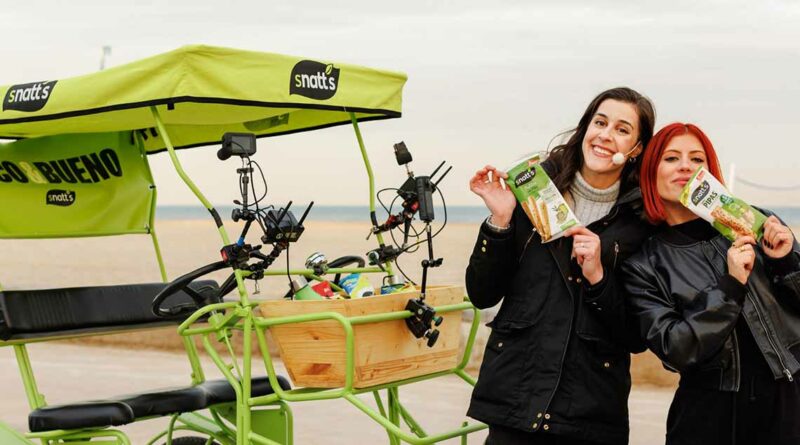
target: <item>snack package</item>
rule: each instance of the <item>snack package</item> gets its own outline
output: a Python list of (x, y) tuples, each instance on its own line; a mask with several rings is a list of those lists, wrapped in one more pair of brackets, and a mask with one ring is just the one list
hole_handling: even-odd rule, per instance
[(414, 285), (410, 283), (406, 283), (402, 284), (393, 284), (385, 285), (380, 288), (380, 294), (383, 295), (407, 291), (416, 289)]
[(359, 273), (353, 273), (341, 279), (339, 284), (341, 288), (345, 290), (350, 298), (360, 298), (374, 295), (375, 291), (372, 285), (366, 276)]
[(741, 236), (751, 236), (759, 242), (763, 234), (763, 226), (766, 220), (766, 216), (745, 202), (735, 197), (704, 167), (700, 167), (685, 186), (680, 197), (681, 203), (694, 213), (709, 222), (724, 236), (732, 241)]
[(548, 242), (560, 238), (567, 229), (580, 224), (578, 220), (552, 181), (542, 168), (540, 164), (543, 159), (542, 154), (534, 154), (516, 162), (512, 168), (507, 169), (508, 176), (507, 183), (544, 242)]
[(336, 297), (331, 287), (329, 282), (324, 281), (312, 286), (312, 289), (319, 294), (326, 298), (331, 298)]

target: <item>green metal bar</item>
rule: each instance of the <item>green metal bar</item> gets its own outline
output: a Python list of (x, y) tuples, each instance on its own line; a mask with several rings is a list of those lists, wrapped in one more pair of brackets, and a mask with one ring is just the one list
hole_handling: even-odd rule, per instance
[[(178, 326), (178, 334), (186, 336), (209, 333), (214, 332), (237, 321), (244, 316), (237, 311), (245, 309), (237, 302), (229, 302), (225, 303), (217, 303), (205, 306), (194, 312)], [(191, 329), (191, 326), (207, 314), (230, 310), (228, 315), (221, 318), (209, 317), (209, 326), (204, 328), (199, 328)], [(238, 320), (233, 321), (234, 317)]]
[(475, 386), (476, 382), (475, 378), (466, 373), (466, 371), (460, 369), (453, 372), (460, 377), (465, 381), (472, 386)]
[(283, 445), (270, 439), (264, 437), (254, 432), (250, 432), (248, 436), (249, 440), (248, 444), (256, 443), (266, 445)]
[(175, 429), (175, 424), (177, 420), (178, 416), (179, 415), (174, 415), (172, 416), (171, 416), (167, 431), (167, 438), (166, 445), (170, 445), (172, 444), (173, 436)]
[(423, 438), (416, 437), (404, 431), (397, 426), (393, 424), (387, 419), (382, 417), (363, 402), (355, 394), (347, 394), (343, 397), (385, 428), (389, 429), (396, 436), (403, 441), (413, 445), (427, 445), (443, 441), (451, 438), (466, 435), (487, 428), (486, 424), (476, 424), (468, 425), (443, 433)]
[[(105, 442), (96, 442), (91, 440), (95, 438), (109, 438), (117, 440), (113, 444), (120, 445), (132, 445), (126, 435), (120, 431), (116, 430), (94, 430), (84, 431), (54, 430), (50, 431), (37, 433), (26, 433), (25, 437), (31, 439), (40, 439), (44, 441), (60, 441), (57, 443), (74, 443), (79, 444), (91, 442), (92, 444), (97, 443), (107, 443)], [(77, 441), (87, 439), (87, 442), (79, 442)]]
[(203, 369), (199, 359), (199, 356), (197, 348), (192, 338), (184, 336), (182, 338), (192, 372), (191, 377), (193, 386), (199, 384), (205, 381), (205, 377)]
[(278, 401), (279, 404), (283, 410), (284, 415), (286, 415), (286, 425), (288, 425), (288, 431), (289, 433), (287, 438), (289, 442), (284, 445), (293, 445), (294, 435), (293, 420), (293, 413), (289, 405), (283, 401)]
[(139, 133), (134, 131), (136, 142), (140, 152), (140, 155), (145, 166), (147, 177), (153, 186), (151, 187), (152, 196), (150, 208), (148, 227), (154, 247), (155, 252), (160, 271), (162, 282), (166, 283), (168, 279), (155, 228), (155, 218), (157, 199), (157, 190), (143, 142)]
[(185, 425), (185, 427), (178, 426), (174, 429), (193, 431), (210, 437), (214, 440), (222, 444), (234, 445), (230, 438), (235, 436), (235, 432), (223, 430), (224, 423), (219, 419), (219, 425), (216, 420), (212, 419), (195, 412), (182, 414), (177, 415), (177, 421)]
[(31, 410), (35, 410), (46, 405), (43, 395), (39, 392), (26, 346), (23, 344), (13, 346), (24, 386), (29, 405)]
[(437, 372), (396, 381), (388, 383), (373, 386), (366, 388), (358, 388), (353, 391), (354, 394), (362, 394), (368, 392), (386, 389), (393, 387), (397, 387), (429, 380), (447, 375), (454, 374), (455, 370), (445, 370)]
[[(174, 167), (181, 178), (195, 195), (209, 211), (214, 210), (213, 206), (206, 198), (184, 170), (177, 156), (168, 134), (156, 106), (151, 106), (150, 109), (159, 132), (165, 144)], [(223, 227), (219, 227), (225, 245), (230, 244), (227, 233)]]
[[(372, 391), (376, 402), (376, 406), (378, 407), (381, 417), (387, 418), (387, 413), (384, 407), (379, 391)], [(397, 440), (389, 429), (386, 429), (389, 438), (390, 444), (394, 444)]]
[(165, 266), (159, 244), (155, 229), (154, 223), (151, 219), (151, 233), (150, 233), (158, 263), (161, 276), (162, 282), (166, 283), (168, 282), (168, 278)]
[(375, 390), (376, 391), (370, 391), (373, 393), (375, 400), (377, 408), (378, 407), (380, 414), (383, 418), (387, 416), (379, 391)]
[[(279, 317), (266, 318), (262, 317), (255, 320), (255, 325), (264, 328), (283, 324), (307, 322), (333, 318), (339, 320), (339, 318), (351, 325), (356, 325), (406, 319), (412, 316), (411, 312), (403, 310), (391, 312), (350, 317), (345, 317), (335, 312), (325, 312)], [(474, 308), (470, 303), (460, 303), (452, 305), (446, 305), (435, 307), (436, 313), (444, 313)]]
[[(332, 282), (328, 282), (331, 288), (334, 292), (343, 292), (344, 290), (343, 288), (336, 284)], [(305, 276), (305, 278), (315, 280), (321, 282), (325, 281), (324, 277), (319, 276), (312, 274), (310, 274)]]
[(242, 382), (237, 379), (231, 372), (229, 367), (225, 364), (219, 356), (208, 338), (208, 334), (204, 334), (202, 339), (205, 349), (222, 374), (228, 381), (234, 391), (236, 398), (236, 417), (237, 445), (246, 445), (243, 441), (245, 436), (242, 429), (243, 423), (243, 412), (245, 409), (242, 391)]
[(465, 350), (461, 361), (457, 368), (457, 369), (462, 370), (466, 367), (469, 361), (472, 351), (474, 344), (475, 337), (476, 337), (478, 328), (480, 324), (480, 313), (478, 309), (473, 306), (472, 308), (473, 314), (472, 322), (469, 335), (467, 341), (465, 345)]
[[(377, 267), (366, 267), (360, 268), (357, 267), (353, 268), (334, 268), (328, 269), (327, 274), (350, 273), (380, 273), (384, 271)], [(264, 276), (284, 276), (288, 273), (292, 275), (314, 276), (314, 271), (310, 269), (291, 269), (287, 272), (286, 270), (268, 270), (264, 271)]]
[(428, 435), (421, 426), (411, 414), (399, 400), (397, 400), (397, 405), (400, 411), (401, 416), (413, 433), (420, 437), (425, 437)]
[[(349, 113), (351, 120), (368, 175), (369, 185), (369, 190), (370, 212), (375, 212), (375, 191), (374, 176), (362, 136), (360, 131), (355, 113), (351, 112)], [(390, 261), (383, 264), (388, 276), (394, 276)], [(376, 238), (380, 245), (384, 245), (384, 240), (381, 233), (377, 233)]]
[[(251, 395), (251, 370), (252, 349), (251, 349), (253, 322), (252, 311), (244, 320), (243, 347), (242, 367), (243, 367), (241, 399), (237, 399), (237, 409), (242, 409), (243, 422), (242, 429), (238, 432), (237, 436), (248, 437), (252, 442), (255, 436), (262, 437), (251, 431), (251, 411), (249, 402)], [(271, 445), (272, 441), (263, 442)]]
[[(206, 208), (208, 211), (216, 213), (216, 211), (212, 205), (206, 198), (184, 170), (177, 156), (175, 151), (157, 108), (151, 105), (150, 109), (161, 137), (164, 142), (174, 167), (181, 178), (190, 189)], [(241, 300), (244, 305), (249, 304), (249, 298), (240, 272), (235, 270), (235, 274)], [(218, 230), (225, 246), (231, 244), (224, 225), (218, 224)]]
[[(228, 436), (236, 437), (236, 432), (229, 428), (222, 416), (218, 413), (217, 409), (213, 407), (209, 410), (213, 418), (213, 422), (216, 426), (220, 428), (222, 432)], [(191, 413), (192, 414), (200, 416), (199, 414)]]
[[(389, 416), (388, 417), (389, 421), (398, 428), (400, 428), (400, 414), (398, 406), (398, 399), (399, 395), (396, 386), (387, 388), (388, 412)], [(389, 430), (390, 445), (400, 445), (399, 437), (394, 434), (392, 430)]]

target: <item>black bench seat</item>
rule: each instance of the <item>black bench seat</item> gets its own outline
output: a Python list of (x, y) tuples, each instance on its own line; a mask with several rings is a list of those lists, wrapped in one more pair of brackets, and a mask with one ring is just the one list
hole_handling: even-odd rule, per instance
[[(0, 291), (0, 340), (4, 341), (97, 334), (104, 334), (133, 329), (179, 324), (187, 317), (159, 318), (152, 313), (151, 305), (154, 298), (167, 285), (163, 283), (136, 284), (36, 290), (10, 290)], [(209, 280), (195, 282), (191, 287), (201, 292), (218, 288), (217, 282)], [(185, 292), (178, 292), (168, 300), (169, 305), (193, 302)]]
[[(29, 416), (29, 428), (31, 432), (42, 432), (56, 430), (67, 430), (87, 428), (101, 428), (128, 424), (144, 418), (196, 411), (216, 405), (235, 401), (235, 391), (225, 379), (206, 382), (197, 386), (116, 397), (106, 400), (82, 402), (78, 403), (44, 407), (31, 412)], [(252, 380), (251, 393), (252, 397), (268, 395), (274, 393), (267, 377), (259, 377)], [(277, 376), (280, 387), (285, 390), (291, 390), (291, 385), (285, 377)]]

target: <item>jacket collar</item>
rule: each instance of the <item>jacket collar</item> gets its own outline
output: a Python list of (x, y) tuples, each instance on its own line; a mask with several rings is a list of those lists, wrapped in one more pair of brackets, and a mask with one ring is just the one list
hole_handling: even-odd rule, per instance
[[(679, 247), (685, 247), (692, 246), (702, 243), (663, 222), (657, 227), (655, 237), (671, 245)], [(708, 241), (710, 242), (719, 244), (724, 238), (721, 234), (718, 234)]]

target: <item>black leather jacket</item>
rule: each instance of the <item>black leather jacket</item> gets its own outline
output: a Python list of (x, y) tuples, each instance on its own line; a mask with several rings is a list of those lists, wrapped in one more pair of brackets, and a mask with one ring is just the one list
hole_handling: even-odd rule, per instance
[(738, 391), (740, 384), (740, 361), (735, 325), (740, 316), (744, 318), (774, 377), (792, 380), (800, 368), (800, 248), (796, 242), (791, 253), (781, 260), (768, 259), (758, 248), (755, 264), (745, 287), (727, 273), (727, 252), (731, 243), (720, 235), (706, 241), (696, 241), (672, 228), (665, 226), (644, 244), (642, 250), (628, 259), (621, 268), (632, 324), (638, 325), (638, 332), (646, 344), (662, 361), (667, 368), (681, 373), (681, 385), (725, 391)]
[(544, 244), (519, 206), (515, 209), (511, 231), (505, 234), (493, 232), (483, 224), (465, 275), (469, 298), (479, 308), (491, 307), (502, 301), (498, 314), (489, 325), (492, 329), (468, 413), (471, 417), (493, 425), (500, 425), (530, 432), (542, 430), (548, 433), (606, 443), (628, 443), (628, 421), (627, 400), (630, 388), (629, 353), (621, 339), (624, 335), (624, 304), (614, 276), (623, 259), (637, 250), (650, 233), (650, 227), (641, 218), (641, 194), (638, 188), (622, 192), (615, 206), (607, 216), (588, 227), (601, 237), (604, 280), (595, 287), (587, 287), (577, 263), (570, 259), (572, 238), (564, 238)]

